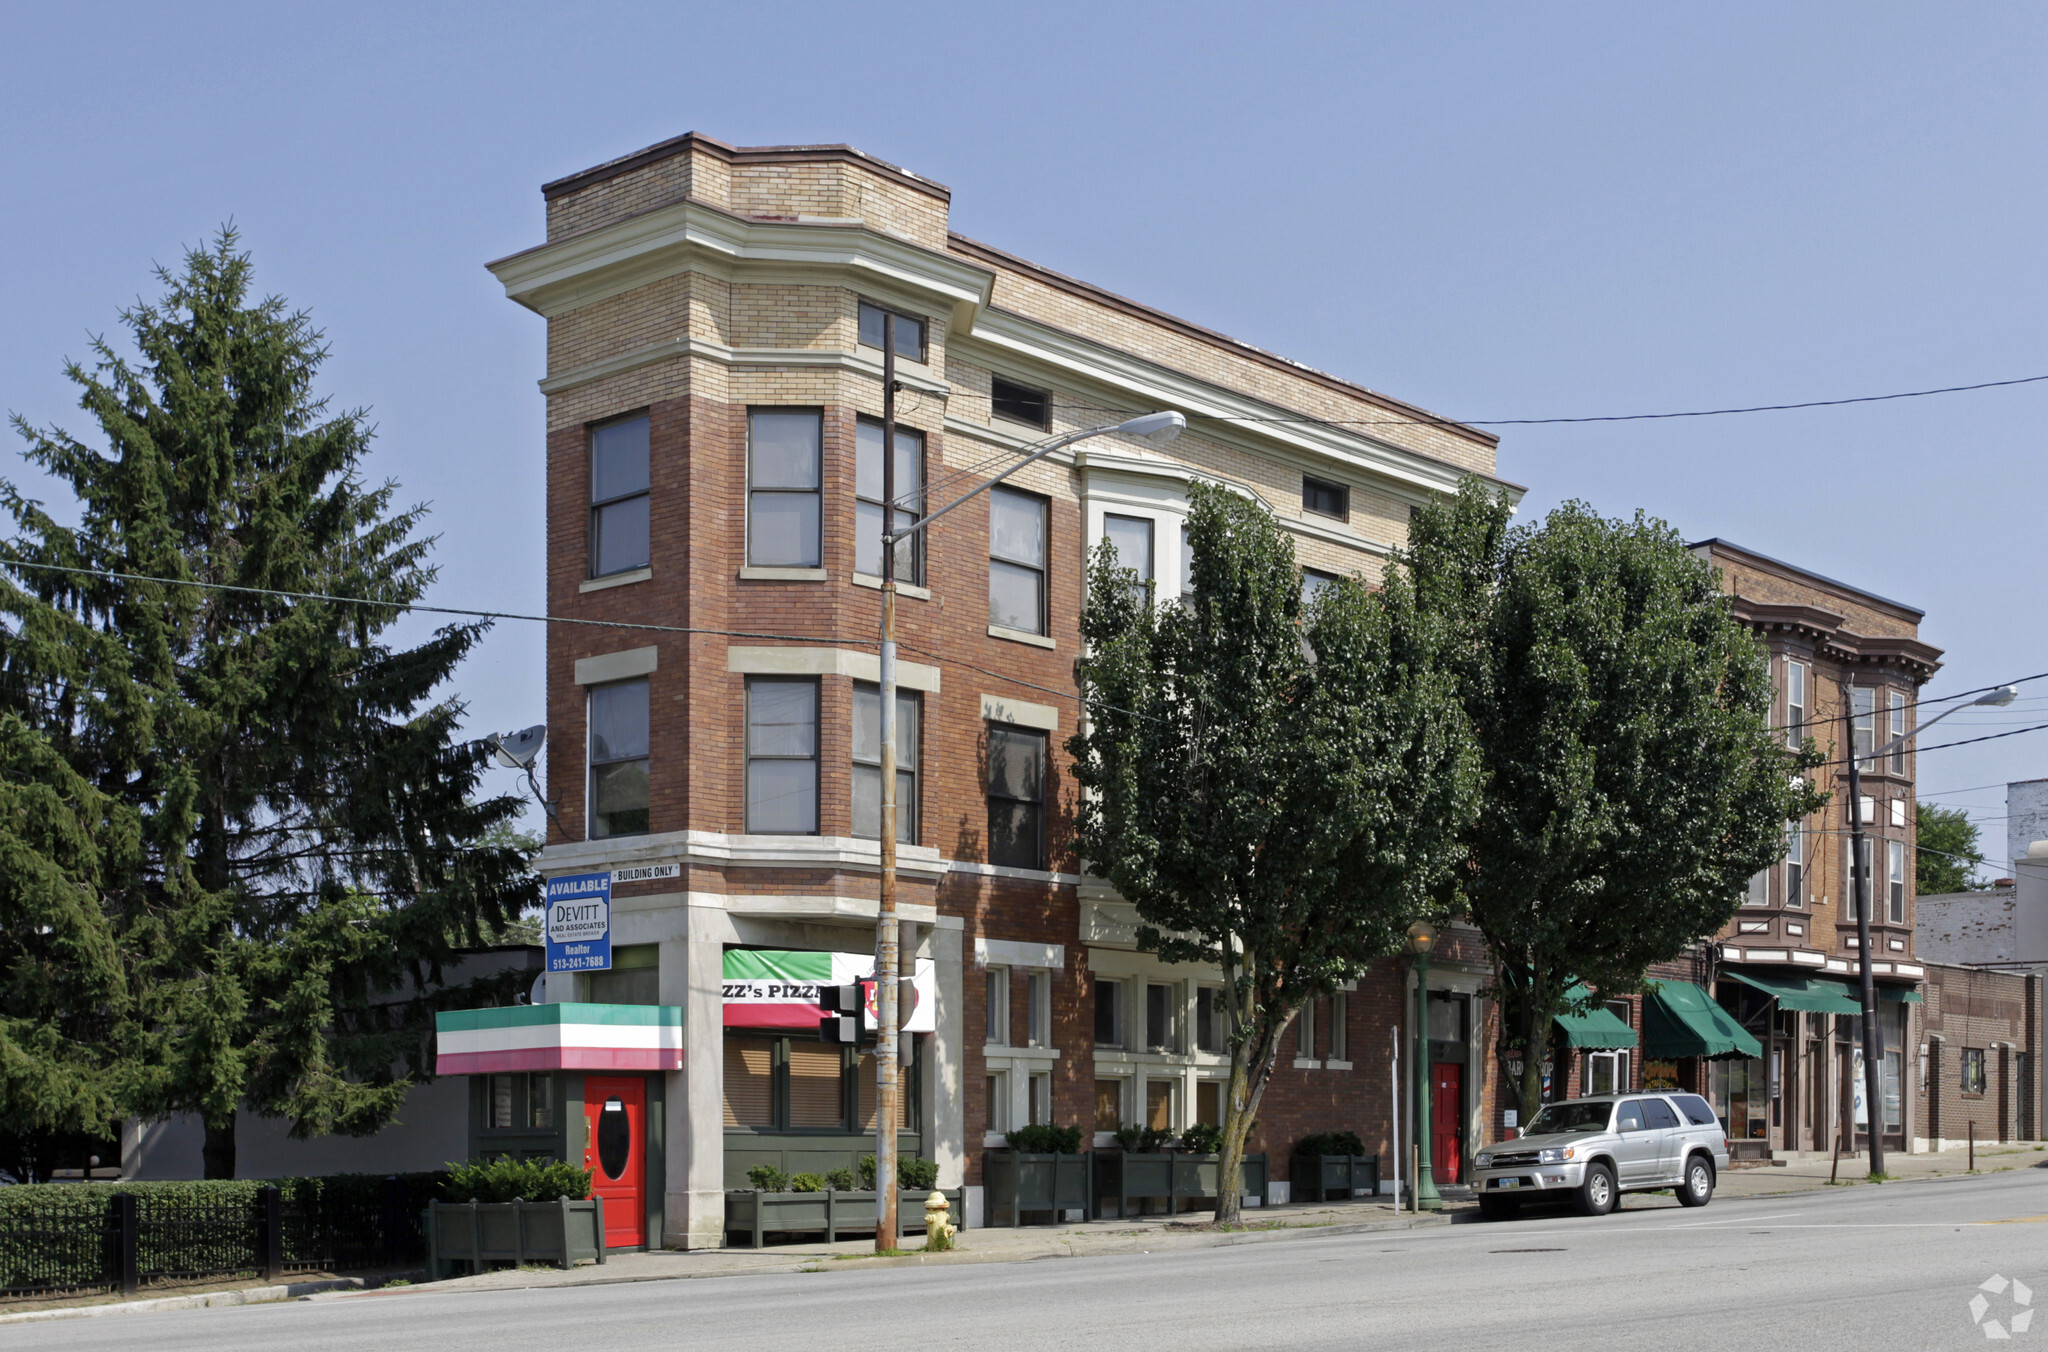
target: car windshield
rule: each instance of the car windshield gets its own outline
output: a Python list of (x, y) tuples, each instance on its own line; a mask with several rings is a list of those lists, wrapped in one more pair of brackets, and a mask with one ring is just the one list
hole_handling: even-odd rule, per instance
[(1613, 1107), (1612, 1102), (1570, 1102), (1547, 1105), (1539, 1111), (1524, 1134), (1530, 1136), (1606, 1130)]

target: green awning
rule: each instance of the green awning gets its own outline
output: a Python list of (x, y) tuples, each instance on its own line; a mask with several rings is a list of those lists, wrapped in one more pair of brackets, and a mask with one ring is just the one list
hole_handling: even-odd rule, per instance
[(1862, 1011), (1859, 995), (1844, 982), (1792, 973), (1765, 975), (1725, 968), (1720, 975), (1749, 986), (1774, 998), (1782, 1010), (1830, 1014), (1856, 1015)]
[(1913, 988), (1880, 986), (1875, 989), (1880, 1001), (1911, 1004), (1922, 1003), (1922, 996), (1919, 990)]
[(1676, 980), (1647, 982), (1644, 1003), (1644, 1054), (1649, 1059), (1762, 1057), (1762, 1045), (1700, 987)]
[[(1621, 1019), (1603, 1005), (1594, 1005), (1583, 1013), (1559, 1013), (1554, 1020), (1563, 1033), (1566, 1044), (1574, 1048), (1595, 1050), (1637, 1047), (1637, 1034)], [(1582, 984), (1576, 983), (1567, 990), (1567, 999), (1578, 1000), (1589, 998), (1592, 993)]]

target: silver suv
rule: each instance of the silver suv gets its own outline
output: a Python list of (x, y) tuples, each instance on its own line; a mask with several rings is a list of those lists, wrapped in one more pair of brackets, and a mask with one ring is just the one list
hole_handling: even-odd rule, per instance
[(1729, 1145), (1718, 1117), (1705, 1099), (1690, 1093), (1642, 1093), (1565, 1101), (1542, 1106), (1520, 1138), (1488, 1147), (1475, 1155), (1473, 1185), (1483, 1217), (1500, 1220), (1514, 1214), (1523, 1199), (1561, 1200), (1568, 1194), (1583, 1215), (1601, 1215), (1615, 1208), (1621, 1193), (1673, 1189), (1685, 1206), (1704, 1206), (1711, 1198), (1719, 1171), (1729, 1163)]

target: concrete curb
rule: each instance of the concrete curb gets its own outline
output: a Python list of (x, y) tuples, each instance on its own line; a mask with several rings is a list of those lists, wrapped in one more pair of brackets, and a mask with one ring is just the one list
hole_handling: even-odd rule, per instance
[(0, 1325), (45, 1322), (54, 1320), (88, 1318), (172, 1310), (238, 1306), (298, 1299), (329, 1292), (364, 1290), (366, 1284), (363, 1278), (339, 1278), (214, 1292), (85, 1306), (73, 1306), (0, 1315)]

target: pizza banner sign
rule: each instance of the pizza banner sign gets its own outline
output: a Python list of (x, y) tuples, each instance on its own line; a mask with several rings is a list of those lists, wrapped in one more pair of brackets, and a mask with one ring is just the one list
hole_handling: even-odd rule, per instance
[[(727, 950), (723, 957), (723, 1021), (726, 1027), (803, 1031), (815, 1035), (821, 1016), (817, 993), (821, 986), (860, 983), (873, 1020), (876, 995), (872, 981), (874, 962), (872, 955), (788, 950)], [(909, 997), (909, 1007), (900, 1011), (903, 1032), (935, 1031), (936, 980), (933, 960), (919, 958), (914, 981), (902, 987)]]

